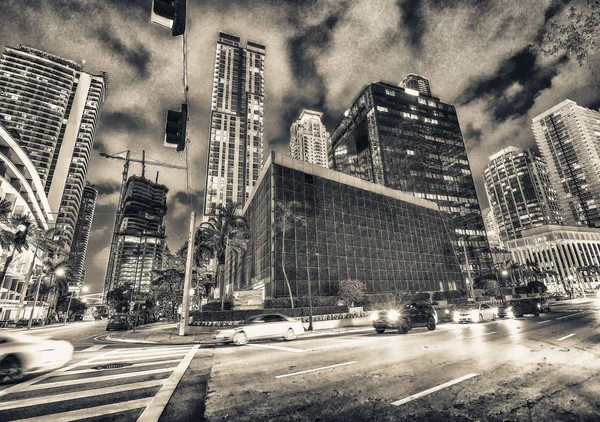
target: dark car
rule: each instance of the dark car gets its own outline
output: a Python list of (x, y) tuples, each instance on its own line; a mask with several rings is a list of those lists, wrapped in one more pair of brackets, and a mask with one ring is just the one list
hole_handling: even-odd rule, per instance
[(426, 303), (410, 303), (403, 306), (398, 309), (375, 311), (370, 315), (375, 329), (378, 334), (384, 333), (386, 329), (396, 329), (400, 333), (405, 334), (411, 329), (417, 327), (427, 327), (429, 331), (435, 330), (437, 322), (437, 313), (431, 305)]
[(116, 314), (110, 317), (106, 329), (107, 331), (114, 330), (127, 330), (132, 328), (134, 324), (132, 317), (126, 314)]
[(545, 298), (537, 298), (531, 300), (539, 304), (541, 314), (542, 313), (548, 312), (552, 312), (551, 310), (551, 306), (547, 299)]
[(504, 318), (521, 317), (526, 314), (532, 314), (535, 316), (539, 316), (541, 309), (541, 305), (534, 300), (528, 299), (521, 300), (512, 300), (507, 302), (503, 305), (499, 307), (498, 311), (498, 315), (500, 318)]

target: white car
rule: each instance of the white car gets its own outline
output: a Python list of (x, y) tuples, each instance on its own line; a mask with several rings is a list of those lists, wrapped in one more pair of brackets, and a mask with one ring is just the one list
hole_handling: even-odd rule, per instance
[(489, 304), (472, 302), (460, 305), (458, 309), (454, 313), (454, 321), (459, 323), (466, 322), (478, 322), (480, 323), (488, 320), (492, 321), (497, 319), (498, 313), (498, 308), (490, 306)]
[(248, 318), (243, 324), (228, 329), (216, 331), (213, 335), (213, 340), (217, 342), (232, 342), (237, 345), (243, 345), (247, 344), (249, 340), (271, 338), (283, 338), (288, 341), (295, 339), (297, 335), (304, 332), (304, 327), (301, 322), (281, 314), (261, 314)]
[(31, 374), (35, 374), (52, 370), (62, 367), (72, 359), (73, 351), (73, 347), (70, 342), (59, 340), (55, 340), (23, 334), (19, 332), (0, 332), (0, 383), (20, 381), (25, 375)]

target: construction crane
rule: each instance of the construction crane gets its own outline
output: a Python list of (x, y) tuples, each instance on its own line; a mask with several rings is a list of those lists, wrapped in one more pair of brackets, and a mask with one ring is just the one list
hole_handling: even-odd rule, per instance
[[(123, 209), (123, 205), (125, 194), (125, 188), (128, 176), (130, 162), (142, 163), (142, 177), (145, 178), (145, 166), (156, 166), (169, 168), (186, 170), (185, 166), (171, 164), (161, 162), (151, 159), (146, 159), (145, 150), (142, 150), (141, 159), (131, 158), (131, 150), (126, 150), (114, 155), (110, 155), (101, 151), (100, 156), (107, 159), (113, 159), (125, 161), (122, 176), (122, 181), (112, 238), (108, 263), (103, 292), (103, 302), (105, 302), (107, 293), (112, 286), (114, 269), (116, 256), (116, 250), (118, 242), (119, 228), (121, 224)], [(158, 173), (157, 178), (156, 182), (158, 182)], [(125, 153), (125, 156), (120, 155)]]

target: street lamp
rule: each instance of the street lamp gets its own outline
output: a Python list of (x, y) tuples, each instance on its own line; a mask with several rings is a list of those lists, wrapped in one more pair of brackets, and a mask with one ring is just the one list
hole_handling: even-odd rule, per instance
[(503, 270), (501, 273), (501, 275), (505, 277), (508, 276), (508, 272), (507, 270)]

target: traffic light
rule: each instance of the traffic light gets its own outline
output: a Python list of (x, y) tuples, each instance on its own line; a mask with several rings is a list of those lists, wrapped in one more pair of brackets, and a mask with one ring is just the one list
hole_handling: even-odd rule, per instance
[(178, 151), (184, 151), (186, 144), (186, 135), (187, 113), (188, 107), (184, 102), (181, 106), (181, 111), (169, 110), (167, 112), (167, 117), (164, 142), (164, 146), (175, 148)]
[(17, 247), (21, 247), (27, 244), (27, 236), (30, 223), (23, 223), (18, 226), (16, 231), (14, 240)]
[(172, 36), (178, 36), (184, 34), (185, 30), (186, 14), (186, 0), (153, 0), (152, 6), (151, 21), (152, 22), (168, 28), (172, 30)]

